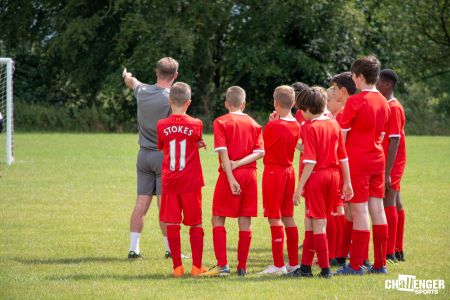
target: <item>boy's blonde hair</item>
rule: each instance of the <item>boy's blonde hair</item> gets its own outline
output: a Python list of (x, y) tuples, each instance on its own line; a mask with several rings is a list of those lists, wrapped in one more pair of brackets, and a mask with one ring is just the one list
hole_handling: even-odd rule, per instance
[(285, 109), (289, 109), (293, 107), (295, 96), (295, 92), (293, 88), (289, 86), (285, 85), (282, 85), (277, 87), (274, 92), (273, 95), (274, 100), (283, 108)]
[(232, 106), (236, 108), (240, 107), (245, 101), (246, 95), (245, 90), (242, 88), (238, 86), (233, 86), (229, 88), (228, 87), (226, 94), (226, 101)]
[(173, 104), (177, 106), (182, 106), (191, 99), (191, 89), (189, 85), (185, 83), (181, 82), (177, 82), (172, 85), (172, 86), (170, 90), (169, 97)]

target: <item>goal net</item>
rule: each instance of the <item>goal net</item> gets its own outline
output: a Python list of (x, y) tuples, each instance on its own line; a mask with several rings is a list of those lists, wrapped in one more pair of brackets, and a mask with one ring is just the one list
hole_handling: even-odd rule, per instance
[(12, 78), (13, 74), (13, 61), (9, 58), (0, 58), (0, 166), (5, 163), (10, 166), (14, 161), (13, 154), (13, 82)]

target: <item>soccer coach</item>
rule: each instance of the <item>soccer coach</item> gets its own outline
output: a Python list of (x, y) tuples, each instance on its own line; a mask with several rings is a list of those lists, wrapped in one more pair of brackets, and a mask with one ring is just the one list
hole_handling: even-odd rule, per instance
[[(144, 220), (152, 199), (155, 194), (157, 198), (158, 208), (160, 207), (161, 195), (161, 171), (163, 155), (157, 148), (157, 131), (156, 125), (159, 120), (167, 117), (171, 114), (168, 98), (170, 88), (178, 75), (178, 69), (179, 63), (174, 59), (170, 57), (164, 57), (157, 62), (156, 69), (156, 75), (157, 79), (156, 84), (151, 85), (142, 83), (135, 78), (124, 68), (123, 75), (124, 83), (128, 88), (133, 89), (137, 102), (137, 117), (140, 148), (137, 157), (136, 169), (137, 173), (137, 197), (135, 206), (130, 219), (130, 245), (128, 258), (132, 259), (141, 257), (139, 245), (139, 240), (144, 224)], [(161, 230), (163, 235), (166, 251), (166, 257), (170, 256), (166, 233), (166, 228), (160, 223)]]

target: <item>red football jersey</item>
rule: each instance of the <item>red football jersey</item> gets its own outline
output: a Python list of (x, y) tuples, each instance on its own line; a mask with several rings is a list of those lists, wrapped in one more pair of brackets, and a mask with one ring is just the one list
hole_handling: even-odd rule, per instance
[(347, 156), (341, 130), (339, 125), (335, 120), (325, 116), (321, 116), (310, 121), (308, 125), (302, 128), (304, 151), (301, 157), (301, 171), (303, 168), (305, 163), (311, 163), (315, 164), (314, 170), (328, 168), (336, 168), (340, 166), (340, 161), (347, 161)]
[(193, 118), (187, 115), (172, 115), (157, 122), (158, 142), (158, 149), (163, 150), (163, 154), (162, 172), (161, 176), (163, 193), (174, 193), (179, 194), (194, 191), (205, 185), (204, 182), (199, 154), (198, 143), (202, 138), (202, 133), (203, 125), (201, 120)]
[(384, 172), (385, 164), (383, 149), (381, 145), (389, 116), (389, 108), (386, 100), (383, 95), (374, 89), (369, 91), (363, 91), (355, 95), (350, 96), (346, 102), (341, 123), (342, 130), (348, 132), (347, 135), (346, 147), (349, 159), (349, 163), (351, 174), (360, 175), (370, 175)]
[(335, 118), (339, 125), (341, 125), (342, 119), (343, 118), (344, 108), (342, 108), (338, 113), (337, 111)]
[(399, 144), (393, 168), (403, 167), (406, 162), (406, 151), (405, 134), (404, 129), (406, 120), (405, 115), (404, 109), (400, 102), (396, 98), (391, 100), (387, 101), (390, 109), (390, 113), (389, 120), (386, 133), (383, 142), (383, 146), (386, 157), (387, 157), (390, 140), (389, 138), (394, 137), (399, 137)]
[(300, 109), (298, 109), (295, 115), (295, 118), (300, 125), (302, 125), (303, 122), (306, 121)]
[(281, 119), (274, 120), (267, 123), (264, 129), (263, 135), (265, 152), (264, 160), (264, 165), (271, 165), (287, 167), (292, 166), (297, 143), (300, 137), (300, 126), (295, 119), (279, 118)]
[[(246, 114), (242, 113), (233, 112), (214, 119), (214, 146), (216, 152), (223, 149), (227, 149), (230, 160), (239, 160), (254, 152), (264, 152), (264, 146), (261, 126), (252, 118)], [(251, 163), (243, 166), (240, 168), (256, 168), (256, 162)]]

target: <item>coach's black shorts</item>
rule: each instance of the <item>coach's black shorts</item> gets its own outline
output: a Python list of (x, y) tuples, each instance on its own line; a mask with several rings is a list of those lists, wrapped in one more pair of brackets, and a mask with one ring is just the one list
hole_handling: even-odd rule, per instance
[(147, 149), (141, 147), (138, 153), (137, 158), (136, 168), (137, 172), (137, 195), (161, 195), (161, 173), (163, 154), (161, 151)]

